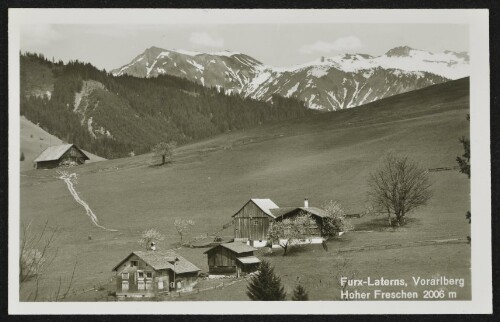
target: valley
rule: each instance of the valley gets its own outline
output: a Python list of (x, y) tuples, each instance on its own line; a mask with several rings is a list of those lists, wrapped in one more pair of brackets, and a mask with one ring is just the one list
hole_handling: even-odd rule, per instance
[[(339, 201), (349, 213), (361, 213), (366, 205), (367, 179), (385, 154), (391, 151), (409, 156), (427, 169), (455, 166), (457, 156), (463, 153), (458, 138), (470, 132), (466, 116), (469, 112), (469, 78), (464, 78), (397, 95), (368, 104), (332, 113), (313, 114), (220, 134), (178, 147), (173, 162), (161, 167), (154, 166), (150, 153), (92, 163), (69, 169), (78, 174), (77, 193), (90, 205), (102, 226), (115, 228), (117, 232), (106, 231), (94, 226), (70, 194), (64, 182), (57, 178), (56, 170), (37, 170), (22, 168), (20, 194), (21, 225), (33, 221), (33, 227), (42, 227), (45, 221), (61, 230), (57, 242), (58, 254), (40, 282), (40, 292), (49, 299), (60, 278), (66, 283), (77, 259), (73, 288), (81, 290), (100, 284), (97, 292), (74, 295), (67, 300), (105, 300), (115, 284), (110, 283), (112, 267), (128, 253), (138, 248), (137, 240), (143, 230), (155, 227), (167, 236), (158, 245), (159, 250), (176, 247), (178, 236), (173, 226), (174, 218), (190, 218), (196, 223), (187, 239), (214, 233), (231, 220), (231, 216), (250, 198), (270, 198), (279, 205), (300, 205), (306, 196), (312, 205), (320, 207), (329, 200)], [(395, 278), (402, 272), (418, 271), (425, 277), (446, 274), (467, 279), (458, 299), (470, 299), (470, 246), (464, 241), (471, 231), (464, 214), (470, 207), (470, 181), (457, 170), (430, 172), (433, 195), (430, 203), (411, 214), (408, 226), (398, 229), (384, 227), (384, 216), (368, 216), (352, 219), (356, 230), (328, 243), (328, 252), (319, 245), (284, 257), (277, 251), (273, 254), (258, 254), (273, 263), (288, 289), (294, 285), (298, 270), (305, 286), (314, 300), (338, 300), (338, 290), (334, 277), (345, 260), (349, 261), (349, 269), (359, 275)], [(205, 300), (248, 300), (244, 292), (246, 282), (228, 287), (227, 292), (209, 291), (180, 299)], [(206, 272), (208, 268), (202, 248), (180, 248), (178, 252)], [(455, 243), (432, 246), (385, 248), (386, 245), (445, 239), (457, 240)], [(33, 286), (32, 281), (21, 288), (21, 299), (27, 300)], [(21, 149), (27, 149), (29, 142), (25, 126), (21, 128)], [(341, 252), (348, 248), (363, 248), (370, 245), (379, 249)], [(231, 226), (220, 234), (232, 236)], [(410, 280), (409, 272), (404, 277)]]

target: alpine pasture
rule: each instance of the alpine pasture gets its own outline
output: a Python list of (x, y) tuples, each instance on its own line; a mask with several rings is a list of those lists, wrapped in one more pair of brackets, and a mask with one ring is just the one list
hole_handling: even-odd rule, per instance
[[(196, 223), (186, 240), (205, 234), (211, 235), (231, 221), (231, 217), (249, 198), (270, 198), (280, 206), (299, 206), (307, 196), (311, 206), (320, 207), (329, 200), (339, 201), (349, 213), (361, 213), (366, 205), (367, 179), (386, 153), (392, 151), (407, 155), (428, 169), (453, 168), (456, 164), (455, 158), (463, 153), (458, 138), (470, 132), (466, 116), (469, 111), (469, 82), (466, 78), (395, 96), (356, 108), (258, 127), (250, 130), (228, 133), (177, 148), (173, 161), (165, 166), (155, 166), (150, 154), (92, 163), (68, 169), (79, 177), (74, 187), (79, 195), (92, 209), (101, 225), (118, 231), (106, 231), (94, 225), (86, 214), (84, 208), (76, 202), (55, 170), (34, 170), (22, 166), (20, 194), (21, 223), (40, 227), (46, 222), (61, 230), (56, 243), (57, 255), (40, 280), (40, 294), (54, 293), (61, 278), (64, 288), (75, 266), (75, 274), (72, 287), (77, 291), (110, 281), (112, 267), (130, 252), (139, 249), (138, 240), (142, 231), (155, 227), (167, 237), (157, 245), (158, 250), (176, 247), (179, 238), (173, 224), (175, 218), (190, 218)], [(369, 216), (353, 219), (354, 231), (328, 243), (328, 252), (320, 246), (308, 246), (294, 251), (288, 256), (280, 256), (280, 249), (269, 255), (264, 250), (256, 256), (270, 260), (290, 293), (299, 275), (301, 282), (314, 300), (338, 300), (339, 290), (336, 280), (341, 264), (347, 260), (349, 272), (364, 276), (410, 279), (410, 271), (427, 277), (446, 274), (451, 277), (466, 277), (466, 287), (458, 293), (461, 299), (470, 298), (470, 246), (463, 242), (432, 245), (415, 245), (419, 242), (451, 239), (465, 239), (470, 233), (470, 226), (465, 219), (465, 212), (470, 209), (470, 181), (455, 169), (430, 172), (433, 196), (429, 204), (409, 215), (409, 224), (399, 229), (388, 228), (385, 216)], [(221, 291), (216, 290), (190, 295), (180, 299), (203, 300), (247, 300), (245, 293), (246, 282), (240, 282)], [(204, 249), (182, 248), (177, 251), (207, 273), (208, 267)], [(21, 151), (30, 141), (25, 127), (21, 127)], [(26, 299), (33, 287), (32, 281), (21, 288), (21, 299)], [(87, 293), (70, 300), (97, 300)], [(221, 232), (221, 236), (231, 236), (234, 232), (231, 226)], [(31, 154), (24, 162), (29, 163), (37, 155)], [(114, 284), (106, 285), (111, 291)]]

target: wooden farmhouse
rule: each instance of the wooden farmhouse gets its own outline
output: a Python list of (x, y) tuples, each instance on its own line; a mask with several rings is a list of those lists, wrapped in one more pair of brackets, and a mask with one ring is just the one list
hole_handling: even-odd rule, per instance
[(76, 145), (72, 144), (62, 144), (64, 145), (51, 146), (44, 150), (34, 161), (34, 165), (36, 169), (49, 169), (58, 167), (63, 166), (70, 166), (84, 164), (86, 160), (89, 160), (89, 157), (80, 149)]
[(136, 251), (130, 254), (116, 265), (113, 269), (116, 275), (117, 290), (115, 294), (119, 297), (153, 297), (160, 294), (172, 291), (191, 291), (197, 283), (200, 269), (190, 262), (172, 250), (162, 250), (160, 251)]
[(250, 199), (240, 210), (233, 215), (234, 232), (235, 240), (248, 241), (255, 247), (264, 247), (267, 243), (267, 236), (270, 222), (277, 218), (272, 214), (271, 209), (279, 208), (271, 199)]
[(285, 207), (281, 208), (273, 209), (271, 211), (275, 217), (275, 221), (280, 221), (286, 219), (292, 219), (295, 217), (302, 215), (309, 215), (313, 219), (314, 223), (309, 229), (307, 233), (299, 242), (300, 243), (321, 244), (324, 240), (322, 233), (322, 229), (323, 219), (328, 215), (325, 211), (319, 208), (313, 207)]
[(323, 220), (327, 215), (325, 211), (319, 208), (313, 207), (309, 207), (307, 198), (304, 202), (304, 206), (300, 207), (279, 207), (271, 199), (250, 199), (237, 213), (233, 215), (233, 220), (235, 241), (240, 241), (244, 242), (255, 247), (263, 247), (267, 245), (267, 236), (269, 228), (272, 222), (295, 217), (304, 214), (308, 214), (314, 219), (316, 226), (312, 227), (307, 235), (301, 240), (305, 243), (322, 243), (324, 239), (321, 233)]
[(238, 277), (254, 272), (259, 269), (260, 261), (254, 254), (255, 248), (247, 245), (241, 242), (230, 242), (232, 243), (219, 244), (204, 252), (204, 254), (207, 254), (209, 270), (209, 274), (218, 275), (230, 275), (234, 274)]

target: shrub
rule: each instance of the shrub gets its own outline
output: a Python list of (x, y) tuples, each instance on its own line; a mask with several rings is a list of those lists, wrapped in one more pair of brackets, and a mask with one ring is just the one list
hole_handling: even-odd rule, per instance
[(293, 292), (292, 300), (295, 301), (308, 301), (308, 294), (304, 287), (299, 283), (300, 284), (297, 284)]

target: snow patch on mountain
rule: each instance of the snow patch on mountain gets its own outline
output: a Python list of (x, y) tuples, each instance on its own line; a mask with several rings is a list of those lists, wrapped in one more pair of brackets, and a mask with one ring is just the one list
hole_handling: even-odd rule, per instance
[(292, 88), (290, 88), (285, 96), (286, 97), (291, 97), (297, 90), (300, 84), (298, 81)]
[(195, 67), (200, 73), (203, 72), (204, 68), (204, 66), (192, 60), (187, 59), (186, 61)]
[(323, 65), (324, 66), (316, 66), (312, 68), (312, 69), (308, 71), (308, 76), (312, 76), (315, 77), (320, 78), (327, 75), (329, 70), (329, 68), (328, 67)]

